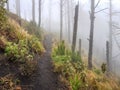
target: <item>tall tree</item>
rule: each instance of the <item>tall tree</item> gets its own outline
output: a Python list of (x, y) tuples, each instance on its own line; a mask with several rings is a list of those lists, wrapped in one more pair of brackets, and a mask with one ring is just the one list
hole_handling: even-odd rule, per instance
[[(19, 17), (20, 18), (21, 18), (21, 13), (20, 4), (20, 0), (16, 0), (16, 12)], [(21, 20), (22, 19), (18, 19), (19, 23), (20, 26), (21, 24)]]
[(9, 12), (9, 0), (7, 2), (7, 9)]
[(110, 64), (109, 59), (109, 54), (110, 56), (109, 52), (110, 54), (109, 49), (109, 41), (106, 41), (106, 53), (107, 65), (107, 77), (109, 74), (110, 69), (109, 62)]
[[(112, 0), (110, 0), (109, 7), (109, 61), (110, 59), (109, 64), (110, 67), (110, 61), (112, 60)], [(109, 67), (108, 66), (108, 68), (109, 68)]]
[(62, 41), (63, 35), (63, 0), (60, 0), (60, 41)]
[(19, 17), (21, 17), (21, 15), (20, 10), (21, 12), (20, 7), (20, 0), (16, 0), (16, 12)]
[(91, 0), (91, 6), (90, 19), (90, 33), (89, 46), (88, 59), (88, 68), (91, 69), (92, 69), (92, 61), (93, 47), (93, 41), (94, 31), (94, 27), (95, 13), (95, 0)]
[(74, 23), (73, 34), (72, 47), (72, 52), (74, 53), (75, 52), (76, 44), (77, 32), (78, 21), (78, 17), (79, 7), (79, 2), (77, 6), (76, 4), (75, 10)]
[(49, 31), (51, 31), (51, 18), (52, 6), (52, 0), (49, 0)]
[(70, 44), (70, 31), (71, 33), (70, 26), (70, 0), (67, 0), (67, 5), (68, 17), (68, 41)]
[(32, 0), (32, 19), (34, 23), (35, 21), (35, 0)]
[(39, 0), (39, 24), (38, 24), (40, 28), (41, 26), (41, 7), (42, 3), (40, 2), (43, 0)]
[(90, 19), (90, 32), (89, 41), (89, 45), (88, 58), (88, 69), (92, 69), (92, 62), (93, 48), (93, 44), (94, 30), (94, 24), (95, 18), (95, 14), (107, 9), (109, 8), (105, 8), (98, 11), (95, 11), (95, 10), (99, 4), (101, 0), (98, 0), (97, 4), (95, 6), (95, 0), (91, 0), (91, 6)]

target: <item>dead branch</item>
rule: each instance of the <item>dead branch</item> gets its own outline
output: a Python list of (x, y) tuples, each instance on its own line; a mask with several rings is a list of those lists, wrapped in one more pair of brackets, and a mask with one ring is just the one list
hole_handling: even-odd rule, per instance
[(98, 13), (107, 9), (109, 8), (105, 8), (100, 10), (95, 12), (96, 13)]
[(98, 0), (98, 1), (94, 8), (96, 9), (99, 4), (101, 0)]
[(120, 27), (116, 25), (113, 24), (112, 26), (116, 28), (116, 29), (120, 29)]

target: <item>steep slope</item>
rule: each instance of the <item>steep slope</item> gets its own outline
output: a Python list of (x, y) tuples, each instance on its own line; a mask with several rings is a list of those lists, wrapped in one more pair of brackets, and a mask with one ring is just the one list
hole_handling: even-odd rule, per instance
[[(1, 69), (0, 76), (0, 82), (1, 90), (6, 89), (4, 90), (8, 89), (11, 90), (17, 86), (15, 85), (19, 85), (24, 83), (23, 79), (25, 78), (27, 79), (31, 77), (36, 71), (38, 66), (38, 58), (37, 60), (36, 56), (39, 57), (45, 51), (42, 44), (38, 38), (34, 35), (34, 36), (29, 34), (28, 32), (21, 27), (20, 27), (18, 23), (12, 19), (9, 18), (5, 24), (6, 26), (1, 29), (0, 30), (0, 71)], [(30, 84), (28, 83), (27, 83), (28, 85)], [(28, 78), (26, 78), (27, 76)], [(6, 83), (7, 82), (9, 83)]]

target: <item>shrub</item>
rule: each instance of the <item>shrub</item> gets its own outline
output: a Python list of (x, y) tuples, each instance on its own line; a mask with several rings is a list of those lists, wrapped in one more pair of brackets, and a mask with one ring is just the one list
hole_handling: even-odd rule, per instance
[(80, 90), (80, 87), (82, 83), (80, 79), (79, 74), (75, 74), (74, 77), (70, 77), (69, 82), (70, 80), (70, 84), (72, 88), (72, 90)]
[(71, 59), (67, 56), (55, 56), (57, 57), (52, 57), (55, 67), (55, 71), (61, 73), (59, 72), (63, 73), (64, 65), (65, 63), (69, 62), (69, 59)]
[(101, 69), (104, 74), (106, 72), (106, 68), (107, 68), (105, 63), (104, 62), (101, 66)]
[(75, 53), (77, 52), (71, 54), (71, 58), (73, 62), (82, 62), (81, 58), (79, 54), (80, 53)]
[(40, 55), (45, 51), (42, 44), (41, 43), (38, 38), (34, 37), (30, 38), (28, 41), (28, 45), (32, 52), (38, 53)]
[(7, 42), (7, 47), (5, 49), (6, 54), (9, 58), (10, 60), (15, 61), (16, 60), (18, 55), (19, 55), (18, 52), (19, 48), (18, 50), (18, 45), (14, 43), (10, 42), (8, 44)]
[(66, 61), (68, 62), (64, 63), (63, 71), (63, 75), (68, 81), (70, 77), (70, 76), (74, 76), (74, 75), (76, 72), (75, 68), (73, 66), (70, 61)]
[(79, 61), (75, 62), (71, 62), (77, 73), (79, 73), (83, 71), (84, 69), (85, 71), (85, 67), (83, 63)]
[(66, 50), (64, 41), (62, 41), (58, 46), (58, 48), (56, 49), (58, 49), (56, 53), (58, 54), (56, 55), (65, 55), (65, 50)]
[(25, 56), (26, 58), (29, 54), (29, 53), (26, 42), (25, 40), (20, 40), (18, 44), (10, 42), (8, 42), (8, 43), (5, 50), (6, 54), (9, 58), (9, 60), (14, 61), (21, 62), (25, 62), (25, 58), (26, 60)]
[(101, 70), (95, 68), (94, 71), (96, 74), (101, 75), (102, 74)]
[(58, 55), (59, 56), (66, 55), (66, 50), (68, 49), (66, 49), (64, 41), (60, 42), (53, 50), (52, 55), (54, 56)]

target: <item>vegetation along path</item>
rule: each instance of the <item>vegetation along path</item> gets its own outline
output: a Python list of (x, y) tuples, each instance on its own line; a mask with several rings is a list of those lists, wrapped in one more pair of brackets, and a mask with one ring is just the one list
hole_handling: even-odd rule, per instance
[(52, 62), (51, 55), (51, 51), (52, 41), (52, 37), (50, 35), (46, 35), (45, 40), (44, 38), (44, 43), (46, 51), (41, 57), (39, 61), (39, 66), (38, 75), (36, 77), (36, 82), (34, 84), (34, 90), (68, 90), (66, 86), (61, 83), (58, 78), (58, 75), (57, 74), (53, 72), (53, 68), (52, 64), (51, 60)]

